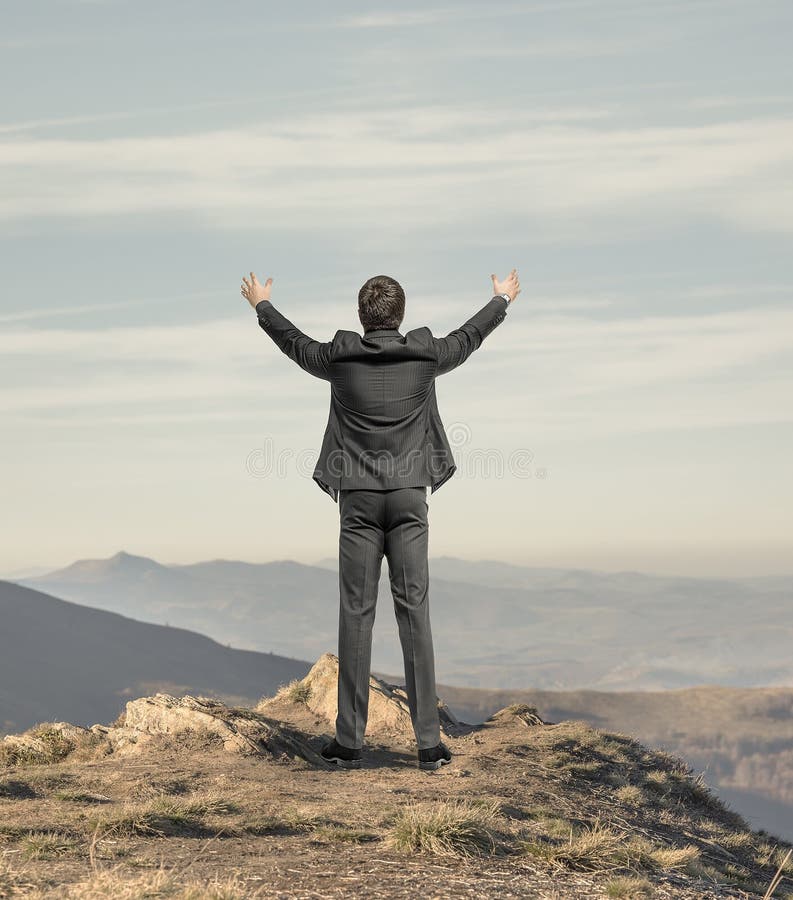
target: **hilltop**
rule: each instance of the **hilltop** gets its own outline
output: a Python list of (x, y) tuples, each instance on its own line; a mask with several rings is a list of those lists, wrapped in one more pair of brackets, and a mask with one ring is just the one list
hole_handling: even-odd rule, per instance
[[(764, 832), (754, 832), (679, 757), (647, 747), (627, 735), (595, 728), (580, 720), (545, 722), (530, 705), (507, 705), (476, 727), (460, 721), (439, 698), (443, 736), (455, 756), (451, 765), (433, 773), (419, 771), (404, 690), (375, 677), (370, 678), (370, 714), (362, 769), (338, 771), (318, 755), (335, 719), (337, 658), (326, 652), (303, 679), (295, 679), (250, 707), (235, 707), (207, 697), (161, 693), (130, 700), (115, 722), (84, 727), (47, 721), (0, 743), (0, 897), (174, 897), (505, 897), (569, 898), (622, 897), (692, 898), (761, 897), (791, 846)], [(792, 898), (793, 860), (788, 856), (784, 880), (773, 896)]]

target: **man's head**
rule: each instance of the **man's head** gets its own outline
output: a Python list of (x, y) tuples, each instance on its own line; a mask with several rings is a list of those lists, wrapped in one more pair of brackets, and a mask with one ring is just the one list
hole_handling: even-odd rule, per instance
[(398, 282), (389, 276), (379, 275), (367, 280), (361, 288), (358, 295), (359, 317), (365, 331), (390, 328), (394, 329), (398, 328), (404, 318), (405, 304), (405, 297), (403, 289)]

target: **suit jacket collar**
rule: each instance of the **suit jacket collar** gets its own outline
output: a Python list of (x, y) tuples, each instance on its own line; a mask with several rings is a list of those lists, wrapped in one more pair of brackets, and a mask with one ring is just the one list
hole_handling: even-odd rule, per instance
[(403, 336), (399, 330), (395, 328), (385, 328), (383, 329), (376, 329), (365, 331), (363, 337), (366, 338), (372, 337), (393, 335), (394, 336)]

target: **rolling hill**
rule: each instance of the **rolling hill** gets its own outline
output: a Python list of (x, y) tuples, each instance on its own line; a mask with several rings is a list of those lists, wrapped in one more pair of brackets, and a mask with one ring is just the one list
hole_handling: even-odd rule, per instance
[(274, 691), (280, 684), (305, 675), (310, 664), (280, 656), (230, 648), (207, 637), (182, 628), (152, 624), (60, 599), (17, 584), (0, 580), (0, 733), (21, 730), (38, 721), (65, 719), (86, 726), (119, 715), (128, 697), (154, 690), (201, 693), (230, 702), (249, 702)]

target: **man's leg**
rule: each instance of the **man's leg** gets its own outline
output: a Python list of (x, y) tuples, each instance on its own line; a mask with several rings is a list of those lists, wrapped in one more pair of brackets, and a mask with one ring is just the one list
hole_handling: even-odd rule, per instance
[(437, 746), (440, 741), (440, 730), (435, 679), (433, 642), (430, 621), (428, 583), (428, 505), (425, 488), (404, 488), (388, 492), (385, 520), (385, 554), (388, 560), (391, 587), (404, 661), (408, 702), (418, 748), (423, 749)]
[(339, 550), (339, 589), (340, 593), (338, 649), (339, 665), (338, 692), (338, 713), (336, 721), (336, 741), (344, 747), (362, 748), (368, 713), (372, 635), (383, 554), (384, 538), (381, 520), (383, 492), (360, 489), (341, 491), (339, 497), (340, 527)]

